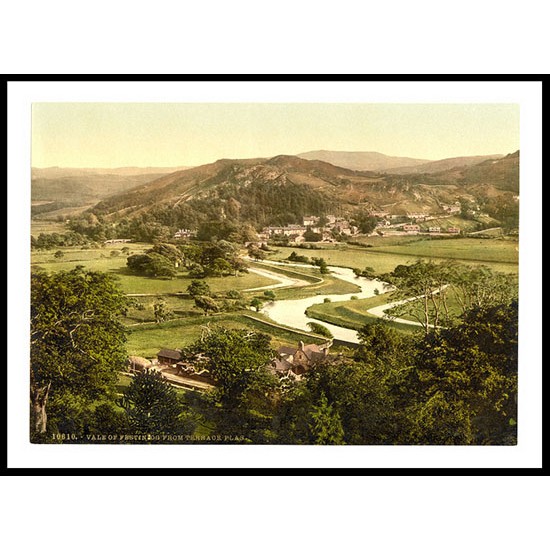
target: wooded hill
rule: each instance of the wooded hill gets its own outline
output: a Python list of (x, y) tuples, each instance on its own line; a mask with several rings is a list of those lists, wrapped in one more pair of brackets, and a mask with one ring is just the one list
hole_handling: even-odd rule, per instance
[(437, 211), (445, 204), (471, 199), (482, 206), (496, 200), (512, 200), (513, 195), (519, 193), (519, 151), (496, 160), (487, 160), (478, 164), (430, 174), (388, 174), (350, 170), (321, 161), (283, 155), (269, 159), (221, 160), (214, 163), (168, 174), (146, 184), (102, 200), (92, 209), (93, 213), (113, 222), (126, 218), (146, 217), (165, 226), (195, 228), (204, 220), (229, 220), (261, 226), (271, 224), (300, 223), (303, 215), (320, 215), (329, 213), (352, 215), (359, 210), (382, 209), (395, 213)]

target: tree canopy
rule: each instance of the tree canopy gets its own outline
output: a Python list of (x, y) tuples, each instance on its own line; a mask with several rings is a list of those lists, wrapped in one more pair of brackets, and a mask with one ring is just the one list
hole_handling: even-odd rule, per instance
[(119, 319), (126, 312), (127, 300), (109, 274), (87, 271), (79, 267), (73, 270), (47, 274), (43, 272), (33, 273), (31, 277), (31, 398), (36, 432), (46, 432), (46, 407), (48, 400), (52, 404), (71, 395), (86, 402), (112, 391), (119, 370), (123, 368), (126, 358), (125, 345), (125, 330)]
[(184, 407), (175, 390), (162, 376), (159, 372), (145, 371), (136, 375), (125, 390), (121, 403), (127, 414), (129, 423), (132, 433), (141, 434), (171, 434), (180, 433), (182, 429), (181, 416), (184, 412)]

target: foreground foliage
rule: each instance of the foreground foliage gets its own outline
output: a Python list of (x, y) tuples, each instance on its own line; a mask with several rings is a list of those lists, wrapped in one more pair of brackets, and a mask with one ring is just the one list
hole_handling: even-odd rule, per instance
[[(41, 442), (54, 433), (69, 432), (81, 438), (87, 434), (213, 434), (217, 441), (260, 444), (399, 445), (511, 445), (516, 443), (517, 413), (517, 381), (518, 303), (507, 290), (507, 281), (472, 272), (472, 284), (458, 289), (465, 297), (462, 315), (451, 326), (413, 334), (397, 332), (382, 321), (364, 326), (359, 332), (361, 344), (352, 353), (332, 354), (297, 381), (288, 376), (277, 377), (267, 367), (275, 356), (268, 336), (258, 331), (206, 326), (197, 341), (183, 350), (184, 359), (215, 382), (215, 389), (205, 393), (185, 392), (180, 394), (156, 373), (137, 374), (120, 399), (116, 386), (117, 372), (125, 368), (124, 332), (119, 320), (127, 303), (107, 275), (77, 269), (52, 275), (37, 273), (32, 278), (31, 372), (32, 441)], [(431, 270), (415, 265), (410, 272), (421, 267), (421, 272), (432, 278)]]

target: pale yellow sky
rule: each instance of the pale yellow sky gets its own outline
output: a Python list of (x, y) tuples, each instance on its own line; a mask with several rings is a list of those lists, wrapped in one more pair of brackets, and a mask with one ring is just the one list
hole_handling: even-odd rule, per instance
[(194, 166), (209, 163), (221, 158), (251, 158), (300, 153), (320, 149), (344, 151), (374, 151), (390, 155), (435, 160), (448, 157), (506, 153), (519, 149), (519, 106), (514, 104), (443, 104), (261, 103), (34, 103), (32, 115), (32, 166), (37, 167), (59, 166), (63, 167)]

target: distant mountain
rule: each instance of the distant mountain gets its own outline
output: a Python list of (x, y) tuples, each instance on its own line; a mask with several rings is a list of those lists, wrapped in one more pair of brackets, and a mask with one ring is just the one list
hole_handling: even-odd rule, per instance
[(115, 168), (111, 169), (47, 167), (49, 168), (32, 168), (31, 177), (31, 200), (36, 201), (52, 201), (62, 204), (70, 203), (71, 205), (90, 204), (110, 195), (123, 192), (153, 180), (157, 179), (166, 173), (173, 172), (178, 168), (131, 167)]
[(146, 184), (102, 200), (91, 211), (113, 222), (139, 220), (158, 223), (170, 227), (196, 228), (203, 220), (229, 220), (239, 223), (248, 223), (259, 227), (270, 224), (299, 223), (303, 215), (319, 215), (331, 213), (350, 215), (359, 210), (383, 209), (391, 213), (400, 214), (408, 212), (439, 212), (444, 204), (450, 204), (462, 198), (475, 200), (481, 204), (507, 194), (511, 201), (519, 188), (519, 152), (500, 159), (485, 161), (475, 166), (456, 168), (432, 174), (389, 174), (352, 170), (317, 160), (308, 160), (295, 156), (282, 155), (268, 159), (220, 160), (214, 163), (168, 174)]
[(504, 155), (495, 154), (495, 155), (474, 156), (456, 157), (443, 159), (422, 164), (403, 166), (395, 168), (391, 168), (384, 170), (388, 173), (398, 174), (415, 173), (436, 173), (455, 168), (461, 168), (481, 163), (487, 160), (494, 160), (502, 158)]
[(396, 168), (404, 166), (416, 166), (431, 162), (429, 160), (417, 159), (405, 157), (399, 157), (389, 156), (376, 152), (349, 152), (337, 151), (319, 150), (297, 154), (298, 157), (309, 160), (320, 160), (338, 166), (354, 170), (363, 171), (386, 171), (392, 168)]
[(79, 167), (75, 168), (61, 167), (54, 166), (54, 167), (37, 168), (32, 167), (32, 177), (40, 177), (48, 179), (62, 177), (70, 177), (94, 174), (109, 175), (118, 175), (122, 176), (137, 175), (152, 174), (156, 175), (161, 174), (168, 173), (189, 168), (185, 166), (173, 167), (126, 167), (104, 168), (83, 168)]

